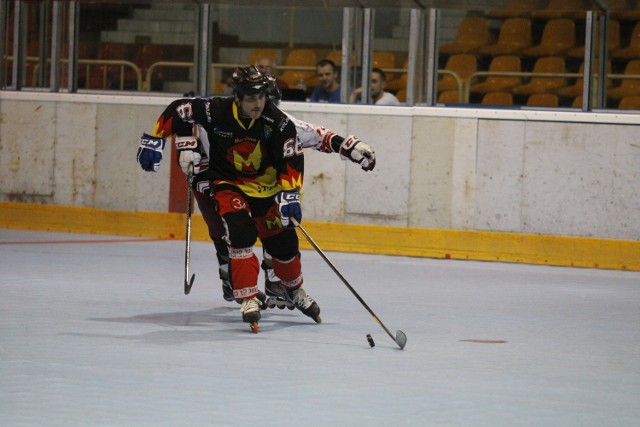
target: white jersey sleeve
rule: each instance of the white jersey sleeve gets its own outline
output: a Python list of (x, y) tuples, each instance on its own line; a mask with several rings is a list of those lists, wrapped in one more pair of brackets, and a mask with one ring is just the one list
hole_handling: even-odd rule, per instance
[(285, 113), (295, 125), (298, 140), (300, 141), (302, 148), (313, 148), (319, 151), (330, 153), (335, 152), (331, 144), (331, 140), (337, 134), (326, 128), (300, 120), (289, 114)]

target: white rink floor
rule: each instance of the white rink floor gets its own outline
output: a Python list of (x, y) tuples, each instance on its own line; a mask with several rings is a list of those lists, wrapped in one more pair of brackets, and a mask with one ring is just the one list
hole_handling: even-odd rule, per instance
[[(184, 241), (134, 241), (121, 237), (23, 231), (0, 229), (0, 426), (277, 426), (640, 426), (640, 273), (631, 272), (333, 253), (326, 253), (390, 331), (403, 330), (409, 339), (405, 350), (400, 350), (315, 251), (303, 251), (304, 286), (322, 307), (323, 324), (317, 325), (297, 311), (272, 309), (264, 312), (259, 335), (253, 334), (241, 321), (238, 304), (223, 301), (211, 244), (193, 242), (190, 270), (197, 275), (190, 296), (183, 293)], [(377, 346), (370, 348), (365, 338), (371, 333)]]

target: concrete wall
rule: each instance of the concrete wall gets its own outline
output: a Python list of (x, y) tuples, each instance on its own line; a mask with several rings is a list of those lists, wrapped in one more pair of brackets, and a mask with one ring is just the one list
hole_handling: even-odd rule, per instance
[[(303, 120), (320, 123), (344, 135), (355, 133), (375, 148), (378, 159), (376, 170), (366, 173), (335, 155), (307, 151), (303, 202), (304, 218), (311, 221), (447, 229), (501, 231), (633, 240), (640, 240), (640, 143), (637, 138), (640, 116), (628, 114), (592, 114), (523, 110), (488, 110), (412, 107), (382, 107), (293, 103), (283, 103), (283, 108)], [(158, 115), (173, 98), (0, 92), (0, 201), (20, 201), (127, 211), (167, 211), (168, 199), (170, 150), (166, 149), (164, 162), (158, 174), (141, 172), (135, 160), (139, 135), (151, 130)]]

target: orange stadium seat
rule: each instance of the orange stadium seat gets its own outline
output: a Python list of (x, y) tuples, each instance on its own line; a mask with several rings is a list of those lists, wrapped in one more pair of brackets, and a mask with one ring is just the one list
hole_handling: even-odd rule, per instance
[[(556, 94), (561, 97), (571, 98), (582, 94), (584, 82), (584, 79), (581, 77), (577, 78), (574, 84), (561, 88), (556, 91)], [(584, 63), (581, 63), (579, 69), (579, 73), (584, 73)], [(607, 73), (611, 73), (611, 62), (609, 61), (607, 65)], [(593, 70), (597, 70), (597, 62), (596, 64)], [(611, 80), (608, 80), (608, 86), (612, 85), (610, 84)]]
[(537, 10), (532, 13), (532, 17), (535, 19), (557, 19), (561, 18), (578, 19), (585, 19), (587, 10), (591, 9), (591, 1), (587, 0), (550, 0), (544, 8)]
[[(514, 87), (522, 84), (522, 77), (516, 76), (492, 75), (488, 75), (485, 81), (470, 85), (470, 93), (484, 94), (490, 92), (507, 92)], [(521, 61), (518, 56), (508, 55), (494, 57), (489, 66), (488, 72), (521, 72)]]
[(543, 8), (545, 1), (541, 0), (507, 0), (502, 8), (492, 10), (487, 13), (487, 17), (495, 19), (504, 19), (520, 17), (529, 17), (533, 11)]
[(440, 55), (450, 55), (462, 53), (472, 53), (478, 51), (479, 48), (490, 43), (490, 33), (488, 21), (485, 17), (467, 17), (462, 20), (459, 26), (455, 40), (453, 42), (440, 46), (439, 51)]
[(613, 50), (610, 55), (612, 59), (635, 59), (640, 58), (640, 22), (637, 22), (634, 26), (632, 32), (629, 42), (626, 46), (619, 49)]
[(525, 49), (521, 52), (525, 56), (534, 57), (538, 57), (562, 55), (572, 48), (576, 46), (576, 35), (575, 22), (571, 19), (555, 19), (547, 21), (544, 27), (542, 36), (539, 44)]
[(526, 103), (527, 106), (550, 107), (559, 107), (559, 99), (557, 95), (551, 94), (541, 93), (537, 93), (529, 96)]
[[(640, 2), (631, 0), (609, 0), (607, 1), (611, 15), (611, 17), (622, 21), (632, 21), (630, 22), (640, 21)], [(633, 2), (636, 5), (632, 6)]]
[(270, 58), (273, 62), (277, 62), (278, 57), (278, 53), (275, 49), (263, 48), (257, 48), (252, 51), (249, 57), (248, 61), (248, 65), (254, 65), (258, 59), (263, 58)]
[[(610, 20), (609, 25), (607, 37), (608, 39), (607, 48), (609, 53), (610, 53), (620, 48), (621, 36), (621, 30), (619, 21), (615, 20)], [(566, 57), (577, 58), (583, 58), (585, 53), (585, 46), (584, 45), (577, 47), (573, 48), (566, 52)], [(599, 37), (596, 37), (595, 50), (597, 56), (598, 51), (600, 44)]]
[(442, 78), (437, 83), (437, 88), (438, 92), (449, 91), (451, 90), (460, 91), (464, 90), (464, 86), (469, 76), (477, 71), (477, 60), (474, 55), (466, 54), (457, 54), (449, 57), (446, 64), (445, 69), (459, 78), (463, 87), (459, 87), (457, 79), (452, 75), (448, 73), (443, 74)]
[(484, 95), (482, 99), (481, 104), (486, 105), (513, 105), (513, 94), (506, 92), (489, 92)]
[(621, 98), (621, 99), (618, 106), (619, 109), (628, 110), (640, 110), (640, 96), (636, 95), (637, 96), (629, 96)]
[[(607, 97), (611, 99), (620, 99), (624, 97), (640, 95), (640, 79), (636, 78), (627, 78), (622, 80), (619, 86), (614, 87), (607, 91)], [(640, 59), (628, 61), (623, 74), (633, 76), (640, 76)]]
[(532, 35), (531, 20), (523, 18), (511, 18), (504, 21), (500, 28), (497, 42), (495, 44), (483, 46), (478, 50), (479, 54), (493, 56), (516, 54), (532, 45)]
[(443, 91), (438, 97), (438, 103), (444, 104), (455, 103), (461, 103), (462, 101), (460, 98), (460, 93), (456, 90), (446, 90), (448, 91)]
[[(286, 66), (292, 66), (315, 67), (317, 60), (316, 52), (311, 49), (295, 49), (290, 51), (284, 64)], [(284, 70), (280, 76), (280, 79), (286, 82), (291, 87), (296, 87), (300, 81), (304, 81), (308, 85), (316, 75), (316, 70), (301, 70), (290, 69)]]
[[(554, 93), (559, 88), (567, 86), (566, 78), (562, 77), (546, 77), (539, 75), (531, 77), (528, 83), (512, 88), (511, 93), (519, 95), (530, 95), (536, 93)], [(537, 59), (532, 72), (541, 74), (548, 73), (566, 73), (565, 59), (558, 57), (544, 57)]]

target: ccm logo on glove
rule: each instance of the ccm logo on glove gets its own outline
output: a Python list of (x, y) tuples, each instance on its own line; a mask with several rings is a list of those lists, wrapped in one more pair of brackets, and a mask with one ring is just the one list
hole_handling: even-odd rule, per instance
[(143, 170), (150, 172), (158, 172), (161, 161), (163, 157), (163, 150), (165, 146), (165, 140), (162, 138), (154, 137), (145, 133), (141, 137), (139, 147), (137, 153), (137, 160)]

